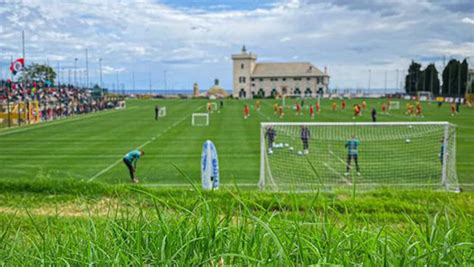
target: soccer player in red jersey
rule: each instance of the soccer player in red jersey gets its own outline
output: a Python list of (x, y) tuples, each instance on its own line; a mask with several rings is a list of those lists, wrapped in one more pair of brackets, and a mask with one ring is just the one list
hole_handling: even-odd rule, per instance
[(249, 117), (250, 113), (249, 106), (247, 105), (245, 105), (244, 110), (244, 119), (247, 119)]
[(301, 105), (298, 103), (296, 103), (296, 115), (302, 115), (301, 110)]

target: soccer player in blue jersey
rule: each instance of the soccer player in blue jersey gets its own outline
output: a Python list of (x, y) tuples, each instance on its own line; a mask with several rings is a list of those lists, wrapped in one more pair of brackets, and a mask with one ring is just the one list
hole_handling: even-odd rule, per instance
[(348, 150), (347, 160), (347, 164), (345, 176), (348, 176), (351, 168), (351, 160), (353, 159), (355, 163), (357, 172), (357, 175), (360, 175), (360, 171), (358, 163), (358, 147), (360, 143), (359, 139), (357, 139), (355, 135), (352, 135), (352, 138), (346, 142), (345, 146)]
[(135, 174), (137, 162), (140, 158), (140, 157), (144, 156), (144, 151), (136, 150), (132, 150), (134, 151), (131, 151), (124, 156), (123, 161), (129, 170), (131, 178), (133, 183), (139, 183), (138, 178), (135, 177)]

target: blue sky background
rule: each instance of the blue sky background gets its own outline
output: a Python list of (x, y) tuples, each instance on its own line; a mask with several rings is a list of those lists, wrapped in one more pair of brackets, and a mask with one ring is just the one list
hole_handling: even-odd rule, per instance
[(98, 60), (102, 58), (104, 84), (111, 89), (117, 82), (131, 89), (133, 72), (136, 88), (148, 88), (150, 73), (153, 89), (164, 89), (166, 72), (167, 89), (191, 89), (194, 82), (198, 82), (203, 90), (210, 87), (216, 77), (224, 87), (231, 90), (232, 74), (231, 54), (239, 52), (244, 43), (248, 50), (258, 55), (258, 60), (264, 62), (309, 61), (321, 69), (327, 66), (331, 79), (331, 87), (346, 88), (366, 88), (368, 84), (368, 74), (371, 69), (371, 87), (383, 88), (386, 80), (388, 88), (397, 87), (397, 69), (399, 85), (411, 60), (420, 61), (424, 66), (433, 61), (440, 70), (444, 59), (474, 57), (474, 2), (467, 0), (396, 0), (259, 0), (229, 0), (219, 1), (197, 0), (116, 0), (0, 0), (0, 77), (6, 77), (10, 57), (16, 58), (21, 56), (21, 31), (26, 30), (26, 62), (48, 63), (61, 69), (60, 79), (67, 81), (69, 77), (73, 80), (74, 58), (78, 58), (78, 77), (84, 82), (85, 48), (89, 53), (89, 80), (94, 83), (99, 81)]

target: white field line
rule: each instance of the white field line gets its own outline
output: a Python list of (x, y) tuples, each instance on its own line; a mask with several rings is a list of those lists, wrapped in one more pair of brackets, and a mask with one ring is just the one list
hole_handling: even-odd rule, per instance
[[(174, 183), (170, 184), (170, 183), (161, 184), (157, 183), (152, 183), (154, 184), (140, 184), (141, 186), (148, 187), (191, 187), (191, 184), (187, 183)], [(259, 184), (255, 183), (239, 183), (238, 182), (237, 187), (253, 187), (257, 188)], [(228, 183), (224, 184), (220, 184), (220, 187), (234, 187), (236, 186), (232, 183)]]
[(4, 136), (15, 133), (22, 132), (30, 130), (37, 129), (60, 124), (82, 120), (109, 114), (114, 114), (114, 113), (126, 110), (134, 109), (137, 107), (132, 107), (134, 108), (116, 110), (108, 111), (98, 112), (94, 114), (90, 114), (78, 115), (77, 117), (60, 119), (53, 121), (40, 123), (39, 125), (29, 125), (21, 126), (18, 129), (9, 131), (6, 128), (5, 132), (0, 132), (0, 136)]
[(323, 165), (331, 171), (335, 173), (336, 175), (340, 176), (341, 180), (343, 180), (346, 184), (351, 185), (353, 184), (343, 176), (343, 175), (336, 171), (326, 163), (323, 163)]
[[(137, 147), (137, 149), (140, 149), (144, 147), (154, 141), (173, 128), (182, 122), (190, 116), (188, 114), (178, 121), (177, 121), (160, 133), (153, 137), (149, 140)], [(110, 165), (99, 172), (95, 175), (91, 177), (88, 181), (89, 182), (93, 181), (95, 179), (108, 171), (114, 167), (122, 161), (123, 161), (123, 158), (120, 158), (120, 159)], [(198, 107), (196, 110), (200, 109), (202, 107)]]

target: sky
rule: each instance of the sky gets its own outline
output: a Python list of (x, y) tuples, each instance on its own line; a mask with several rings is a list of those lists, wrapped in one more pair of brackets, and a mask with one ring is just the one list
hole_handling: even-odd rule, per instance
[(310, 62), (322, 70), (326, 67), (331, 78), (330, 88), (368, 88), (370, 72), (370, 88), (399, 88), (411, 60), (422, 63), (423, 67), (432, 62), (441, 70), (444, 60), (465, 58), (474, 63), (474, 0), (288, 0), (134, 0), (0, 0), (0, 77), (6, 77), (10, 58), (22, 57), (21, 32), (25, 32), (26, 63), (46, 63), (59, 70), (59, 80), (74, 82), (74, 62), (77, 57), (77, 82), (85, 83), (86, 49), (88, 53), (89, 83), (99, 83), (99, 59), (102, 59), (103, 84), (111, 89), (119, 84), (127, 89), (148, 89), (150, 81), (153, 89), (190, 89), (196, 81), (203, 90), (209, 88), (217, 78), (225, 89), (232, 89), (232, 54), (239, 53), (244, 44), (249, 52), (257, 54), (259, 62)]

